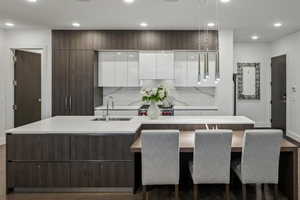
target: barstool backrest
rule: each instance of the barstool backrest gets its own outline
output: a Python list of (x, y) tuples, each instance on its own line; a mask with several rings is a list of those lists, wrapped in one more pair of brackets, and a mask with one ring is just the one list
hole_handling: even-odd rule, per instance
[(278, 184), (279, 159), (280, 155), (280, 150), (283, 134), (282, 130), (266, 129), (262, 129), (260, 130), (246, 130), (243, 141), (243, 148), (241, 166), (241, 178), (243, 183), (246, 184), (256, 183), (257, 184), (261, 183), (268, 184)]
[(195, 130), (195, 140), (193, 168), (193, 173), (194, 183), (199, 184), (229, 184), (230, 180), (230, 170), (231, 154), (232, 134), (232, 130)]
[(142, 144), (142, 185), (167, 185), (172, 184), (176, 185), (179, 184), (179, 130), (145, 130), (141, 132)]

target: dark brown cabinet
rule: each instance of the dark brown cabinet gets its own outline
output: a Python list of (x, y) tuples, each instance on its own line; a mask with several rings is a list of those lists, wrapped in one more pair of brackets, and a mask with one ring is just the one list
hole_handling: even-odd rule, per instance
[(133, 166), (133, 161), (129, 161), (117, 162), (108, 161), (106, 162), (100, 162), (78, 163), (73, 163), (71, 166), (71, 186), (76, 187), (133, 187), (133, 178), (134, 180), (133, 171), (134, 167)]
[(65, 161), (70, 160), (70, 141), (69, 136), (42, 135), (26, 134), (27, 135), (20, 134), (18, 135), (7, 135), (7, 160), (12, 161)]
[[(133, 136), (129, 135), (106, 135), (102, 136), (71, 136), (71, 160), (112, 160), (116, 161), (121, 160), (133, 160), (133, 154), (130, 150), (130, 146), (133, 140)], [(121, 149), (119, 150), (116, 149)]]
[(69, 79), (69, 98), (70, 115), (94, 115), (94, 71), (97, 66), (95, 62), (96, 58), (96, 53), (93, 51), (88, 51), (82, 50), (84, 51), (70, 51)]
[(68, 92), (69, 81), (68, 80), (69, 70), (70, 54), (68, 50), (56, 50), (54, 51), (53, 52), (53, 63), (52, 84), (52, 112), (53, 116), (56, 115), (67, 115), (69, 111), (68, 102), (69, 93)]
[(97, 56), (95, 51), (89, 50), (54, 50), (53, 55), (53, 83), (52, 100), (53, 104), (52, 113), (53, 116), (58, 115), (94, 115), (94, 108), (95, 104), (94, 99), (94, 92), (96, 85), (94, 78), (95, 78), (95, 73), (97, 73)]
[(9, 188), (18, 187), (66, 187), (70, 186), (70, 175), (69, 164), (65, 163), (42, 163), (20, 162), (12, 162), (8, 164), (8, 176), (9, 178), (7, 183)]
[(57, 50), (61, 49), (78, 50), (107, 50), (111, 49), (128, 50), (177, 50), (218, 50), (218, 31), (212, 30), (146, 30), (76, 30), (78, 31), (70, 30), (55, 30), (52, 32), (53, 44), (53, 49)]
[(116, 134), (112, 135), (65, 134), (10, 134), (6, 136), (7, 150), (7, 186), (9, 189), (21, 187), (38, 188), (45, 188), (50, 187), (54, 188), (63, 187), (133, 187), (134, 173), (133, 155), (130, 151), (130, 146), (134, 140), (133, 135)]

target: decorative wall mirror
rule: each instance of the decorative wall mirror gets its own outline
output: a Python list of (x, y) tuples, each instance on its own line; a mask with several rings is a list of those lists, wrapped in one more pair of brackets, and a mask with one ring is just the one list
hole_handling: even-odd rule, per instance
[(260, 98), (260, 63), (238, 63), (237, 65), (238, 77), (237, 82), (238, 80), (238, 99), (243, 100), (259, 100)]

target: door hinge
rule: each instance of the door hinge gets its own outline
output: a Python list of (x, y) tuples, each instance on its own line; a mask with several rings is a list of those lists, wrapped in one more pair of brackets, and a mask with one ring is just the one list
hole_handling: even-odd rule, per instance
[(271, 124), (272, 123), (272, 119), (270, 119)]
[(272, 80), (270, 83), (271, 87), (272, 85)]
[(17, 81), (15, 80), (13, 80), (13, 85), (16, 86), (17, 86)]
[(13, 110), (15, 110), (15, 112), (18, 108), (17, 105), (14, 104), (13, 106)]
[(272, 100), (271, 99), (270, 104), (272, 104)]

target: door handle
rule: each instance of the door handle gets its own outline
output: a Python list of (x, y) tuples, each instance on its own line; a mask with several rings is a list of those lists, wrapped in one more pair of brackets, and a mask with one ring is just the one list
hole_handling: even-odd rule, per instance
[(286, 103), (286, 95), (283, 95), (282, 98), (282, 102), (285, 103)]
[(71, 113), (72, 109), (72, 98), (73, 97), (69, 96), (69, 110)]

